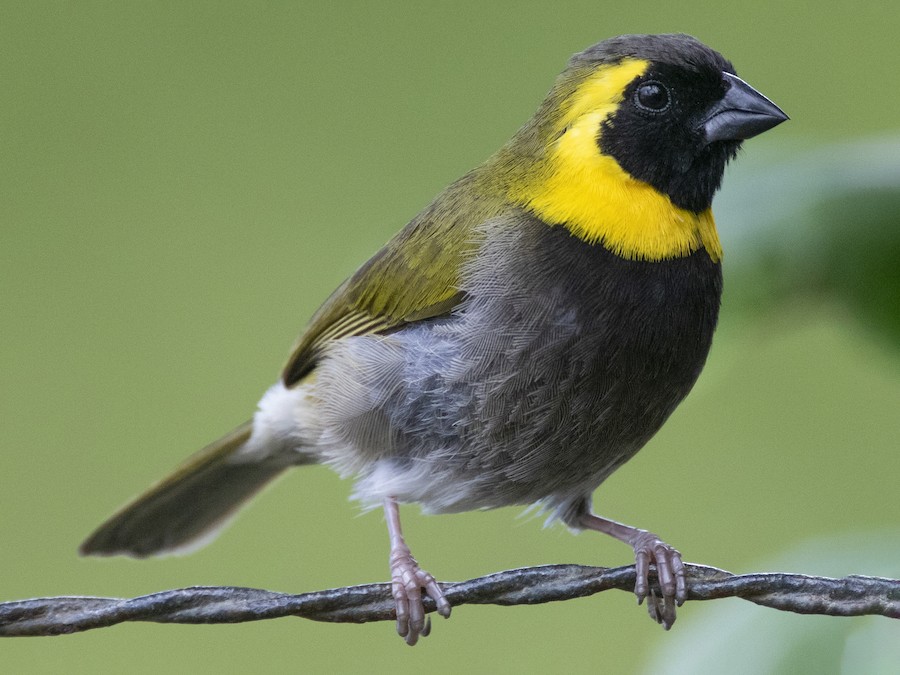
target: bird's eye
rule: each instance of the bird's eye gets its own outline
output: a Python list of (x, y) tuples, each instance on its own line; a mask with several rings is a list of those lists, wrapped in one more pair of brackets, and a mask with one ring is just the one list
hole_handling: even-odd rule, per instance
[(665, 111), (671, 104), (671, 97), (668, 89), (662, 83), (655, 81), (648, 81), (640, 85), (635, 92), (635, 101), (638, 106), (644, 110), (657, 113)]

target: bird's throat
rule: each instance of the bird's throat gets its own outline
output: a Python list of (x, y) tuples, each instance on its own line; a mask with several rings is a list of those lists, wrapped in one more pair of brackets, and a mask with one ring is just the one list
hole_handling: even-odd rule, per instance
[[(588, 140), (579, 139), (578, 130), (569, 130), (559, 141), (551, 161), (555, 166), (528, 195), (518, 195), (518, 201), (548, 224), (563, 226), (588, 243), (598, 243), (623, 258), (653, 261), (684, 257), (702, 248), (717, 262), (721, 259), (722, 251), (711, 209), (697, 213), (674, 206), (670, 199), (649, 185), (630, 176), (610, 157), (598, 154), (592, 135)], [(591, 146), (588, 153), (583, 152), (583, 146)]]

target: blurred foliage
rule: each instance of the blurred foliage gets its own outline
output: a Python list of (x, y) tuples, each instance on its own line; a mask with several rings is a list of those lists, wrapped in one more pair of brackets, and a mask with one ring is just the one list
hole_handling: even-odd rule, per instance
[[(896, 640), (897, 630), (896, 622), (877, 617), (848, 621), (787, 613), (743, 612), (737, 603), (715, 603), (705, 616), (685, 630), (681, 640), (659, 649), (645, 666), (644, 672), (650, 675), (692, 675), (727, 671), (731, 675), (755, 675), (773, 673), (841, 673), (845, 675), (893, 673), (900, 662), (900, 641)], [(847, 534), (806, 541), (791, 547), (774, 558), (758, 560), (753, 569), (801, 569), (807, 574), (827, 574), (844, 576), (856, 573), (860, 556), (865, 557), (870, 575), (900, 579), (900, 561), (893, 546), (885, 546), (883, 542), (896, 542), (900, 537), (900, 530), (889, 530), (865, 534)]]
[(729, 298), (743, 310), (759, 311), (806, 302), (833, 302), (843, 304), (856, 318), (896, 348), (900, 348), (900, 136), (884, 136), (862, 140), (828, 144), (809, 150), (800, 150), (787, 160), (769, 156), (765, 161), (741, 163), (731, 170), (726, 187), (716, 204), (717, 218), (724, 224), (723, 239), (737, 239), (729, 243)]

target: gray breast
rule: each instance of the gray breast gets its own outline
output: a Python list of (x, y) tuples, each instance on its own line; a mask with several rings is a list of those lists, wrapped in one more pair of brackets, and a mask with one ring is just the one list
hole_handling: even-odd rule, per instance
[(521, 213), (518, 217), (487, 223), (481, 248), (464, 275), (465, 300), (450, 317), (420, 322), (388, 336), (351, 337), (335, 345), (318, 369), (317, 385), (324, 428), (322, 457), (343, 472), (358, 475), (356, 496), (371, 504), (387, 496), (421, 503), (427, 511), (455, 511), (544, 501), (550, 509), (562, 513), (587, 496), (651, 437), (694, 384), (707, 355), (717, 316), (721, 283), (719, 267), (702, 251), (683, 259), (655, 263), (625, 260)]

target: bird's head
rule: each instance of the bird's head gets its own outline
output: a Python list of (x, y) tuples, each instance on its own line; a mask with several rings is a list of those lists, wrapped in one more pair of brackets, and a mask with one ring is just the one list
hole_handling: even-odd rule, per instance
[[(717, 247), (719, 243), (702, 240), (715, 235), (709, 208), (722, 179), (726, 163), (736, 155), (742, 141), (770, 129), (788, 118), (776, 105), (736, 76), (733, 66), (722, 55), (688, 35), (628, 35), (609, 39), (574, 55), (533, 118), (517, 134), (499, 156), (507, 153), (508, 163), (522, 168), (508, 184), (510, 197), (553, 225), (562, 224), (587, 241), (600, 242), (630, 258), (658, 259), (687, 254), (700, 247)], [(712, 227), (712, 235), (702, 232)]]

